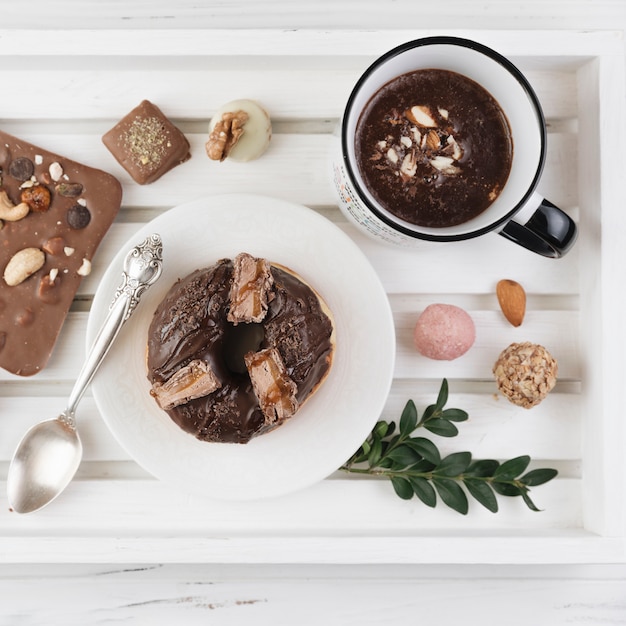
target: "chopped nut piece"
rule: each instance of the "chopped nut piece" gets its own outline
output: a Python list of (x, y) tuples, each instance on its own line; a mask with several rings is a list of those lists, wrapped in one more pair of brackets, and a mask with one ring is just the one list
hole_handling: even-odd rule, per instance
[(415, 176), (417, 169), (417, 163), (415, 151), (410, 151), (405, 156), (401, 165), (400, 170), (402, 175), (410, 178)]
[(201, 360), (193, 360), (186, 366), (177, 371), (170, 379), (163, 383), (154, 383), (150, 392), (162, 409), (166, 411), (197, 398), (206, 396), (220, 388), (221, 384), (213, 372), (209, 364)]
[(235, 324), (242, 322), (248, 323), (262, 321), (265, 317), (270, 299), (273, 280), (269, 262), (264, 259), (255, 258), (248, 254), (242, 252), (234, 260), (233, 280), (230, 291), (230, 306), (227, 319)]
[(391, 148), (387, 151), (386, 155), (389, 161), (394, 164), (398, 162), (399, 158), (399, 157), (396, 151), (392, 148)]
[(439, 136), (436, 131), (432, 130), (427, 134), (426, 145), (429, 149), (433, 150), (437, 150), (441, 144)]
[(54, 269), (40, 279), (38, 291), (38, 298), (47, 304), (55, 304), (60, 300), (61, 294), (59, 289), (56, 289), (60, 283), (60, 279), (58, 276), (58, 269)]
[(82, 263), (79, 269), (77, 270), (77, 274), (81, 275), (82, 276), (86, 276), (90, 274), (91, 272), (91, 263), (88, 259), (84, 258), (83, 259)]
[(438, 108), (438, 111), (442, 118), (446, 120), (448, 120), (449, 114), (448, 110), (443, 108)]
[(288, 374), (279, 352), (276, 348), (269, 348), (255, 353), (248, 353), (244, 358), (254, 390), (265, 418), (266, 425), (278, 425), (295, 413), (298, 408), (298, 402), (296, 397), (297, 387)]
[(437, 124), (433, 117), (429, 107), (421, 105), (417, 105), (412, 107), (405, 112), (406, 117), (412, 122), (420, 126), (430, 128), (437, 127)]
[(44, 243), (43, 248), (44, 252), (51, 255), (55, 256), (59, 256), (62, 254), (65, 244), (65, 240), (61, 236), (57, 236), (49, 239)]
[(410, 148), (411, 147), (413, 142), (412, 141), (410, 137), (406, 136), (402, 136), (400, 140), (400, 141), (404, 147)]
[(67, 246), (66, 245), (63, 249), (63, 254), (64, 252), (65, 256), (72, 256), (75, 251), (75, 249), (71, 247)]
[(431, 165), (436, 169), (442, 173), (450, 175), (454, 175), (460, 172), (460, 169), (453, 164), (453, 159), (449, 157), (439, 155), (430, 160)]
[(210, 159), (222, 161), (225, 160), (232, 149), (237, 143), (244, 132), (244, 126), (250, 116), (244, 111), (240, 110), (235, 112), (228, 112), (224, 113), (213, 129), (206, 144), (206, 152)]
[(55, 161), (55, 162), (51, 163), (49, 167), (49, 173), (52, 181), (56, 182), (60, 180), (63, 175), (63, 169), (59, 163)]
[[(453, 135), (449, 135), (446, 141), (449, 147), (452, 151), (452, 155), (451, 155), (453, 159), (458, 161), (463, 155), (462, 149), (461, 148), (456, 140)], [(445, 148), (444, 151), (448, 152), (448, 148)]]

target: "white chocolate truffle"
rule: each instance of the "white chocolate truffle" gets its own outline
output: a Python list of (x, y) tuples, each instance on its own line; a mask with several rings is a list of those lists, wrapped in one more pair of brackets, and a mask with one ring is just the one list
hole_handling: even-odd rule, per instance
[(272, 134), (272, 129), (270, 117), (266, 110), (255, 101), (247, 99), (240, 99), (226, 103), (216, 111), (209, 124), (209, 134), (213, 133), (216, 126), (222, 119), (225, 114), (232, 114), (242, 110), (248, 116), (243, 125), (243, 132), (233, 147), (228, 150), (226, 157), (234, 161), (245, 162), (259, 158), (269, 147)]
[(414, 331), (414, 343), (416, 348), (422, 355), (435, 360), (453, 360), (465, 354), (471, 347), (475, 340), (475, 325), (468, 313), (459, 307), (446, 304), (432, 304), (427, 307), (418, 318)]
[(498, 388), (512, 403), (527, 409), (537, 405), (545, 398), (555, 385), (558, 373), (558, 363), (544, 346), (527, 342), (510, 344), (499, 356), (493, 368)]

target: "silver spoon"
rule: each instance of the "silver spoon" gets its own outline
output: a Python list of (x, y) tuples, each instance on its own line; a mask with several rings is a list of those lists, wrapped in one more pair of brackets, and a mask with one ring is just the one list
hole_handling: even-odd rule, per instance
[(7, 486), (9, 504), (16, 513), (28, 513), (40, 509), (56, 498), (67, 486), (75, 474), (82, 459), (82, 444), (76, 429), (75, 410), (85, 391), (123, 325), (135, 309), (141, 296), (160, 276), (162, 269), (162, 242), (159, 234), (153, 234), (133, 249), (125, 257), (122, 283), (116, 292), (108, 313), (80, 372), (72, 390), (65, 410), (56, 418), (44, 421), (34, 426), (24, 435), (15, 452), (8, 471)]

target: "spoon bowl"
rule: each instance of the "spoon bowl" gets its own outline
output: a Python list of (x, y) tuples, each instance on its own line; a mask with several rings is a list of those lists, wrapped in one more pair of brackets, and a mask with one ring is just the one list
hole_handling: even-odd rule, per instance
[(42, 502), (48, 503), (55, 499), (65, 488), (73, 478), (80, 464), (82, 456), (82, 444), (76, 429), (62, 414), (57, 418), (47, 420), (33, 426), (24, 436), (18, 447), (11, 464), (11, 479), (7, 485), (8, 498), (13, 510), (18, 513), (28, 513), (40, 508)]
[(117, 290), (105, 320), (90, 350), (71, 392), (66, 409), (57, 418), (44, 421), (32, 427), (24, 436), (18, 446), (9, 467), (7, 479), (7, 495), (12, 510), (18, 513), (30, 513), (43, 507), (56, 498), (67, 486), (77, 471), (82, 458), (82, 444), (77, 431), (74, 417), (76, 408), (86, 389), (120, 331), (122, 326), (134, 311), (142, 294), (159, 278), (162, 270), (162, 242), (159, 235), (154, 234), (130, 250), (125, 259), (121, 285)]

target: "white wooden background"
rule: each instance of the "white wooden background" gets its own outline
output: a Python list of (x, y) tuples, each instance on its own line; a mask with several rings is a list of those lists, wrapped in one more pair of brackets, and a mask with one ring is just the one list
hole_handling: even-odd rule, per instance
[[(50, 367), (28, 383), (0, 373), (0, 481), (4, 479), (12, 450), (26, 427), (60, 407), (78, 370), (90, 300), (107, 263), (138, 226), (172, 205), (204, 195), (236, 190), (278, 196), (312, 207), (351, 233), (367, 253), (389, 293), (399, 339), (395, 381), (384, 415), (394, 418), (410, 396), (421, 406), (431, 401), (442, 375), (451, 378), (452, 403), (473, 415), (458, 437), (440, 447), (471, 450), (477, 458), (531, 453), (538, 463), (558, 467), (560, 478), (534, 492), (542, 513), (530, 513), (517, 501), (505, 502), (496, 517), (474, 505), (468, 518), (398, 500), (383, 483), (349, 480), (339, 474), (304, 492), (275, 503), (256, 505), (209, 503), (177, 492), (153, 480), (125, 455), (103, 425), (90, 396), (80, 405), (79, 424), (86, 457), (75, 483), (50, 508), (27, 518), (0, 509), (0, 625), (139, 623), (288, 624), (388, 624), (396, 620), (520, 624), (626, 624), (626, 561), (623, 529), (625, 493), (585, 494), (583, 476), (610, 474), (611, 466), (589, 466), (588, 458), (623, 432), (589, 428), (583, 412), (589, 348), (580, 337), (581, 293), (587, 298), (596, 242), (589, 234), (566, 259), (548, 264), (495, 237), (489, 246), (464, 244), (478, 273), (471, 281), (454, 271), (458, 258), (446, 253), (428, 253), (429, 272), (398, 271), (416, 261), (413, 253), (390, 251), (356, 234), (337, 211), (325, 167), (332, 134), (348, 92), (359, 73), (376, 55), (413, 36), (460, 29), (512, 55), (537, 89), (550, 125), (549, 152), (542, 190), (577, 219), (587, 198), (580, 161), (597, 173), (597, 145), (580, 145), (595, 98), (580, 90), (571, 61), (581, 40), (597, 50), (615, 50), (615, 33), (579, 38), (583, 30), (622, 31), (626, 26), (625, 2), (548, 2), (327, 2), (77, 2), (3, 2), (0, 30), (0, 80), (23, 98), (1, 98), (0, 128), (117, 174), (124, 185), (124, 209), (104, 242), (92, 275), (84, 283)], [(160, 104), (190, 137), (194, 159), (145, 189), (132, 183), (101, 146), (99, 136), (144, 96)], [(494, 352), (525, 334), (557, 351), (562, 368), (558, 390), (538, 408), (525, 414), (493, 398), (489, 372)], [(257, 97), (273, 114), (275, 134), (269, 153), (251, 164), (209, 164), (203, 154), (206, 122), (216, 107), (234, 97)], [(452, 367), (417, 359), (409, 344), (416, 312), (435, 299), (454, 302), (470, 310), (478, 325), (478, 345)], [(502, 325), (492, 292), (494, 281), (503, 276), (520, 279), (529, 289), (529, 312), (522, 330)], [(587, 528), (598, 534), (598, 541), (582, 541)], [(624, 475), (611, 478), (610, 484), (624, 487)], [(621, 452), (610, 448), (607, 465)], [(205, 30), (206, 42), (190, 31)]]

